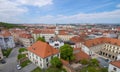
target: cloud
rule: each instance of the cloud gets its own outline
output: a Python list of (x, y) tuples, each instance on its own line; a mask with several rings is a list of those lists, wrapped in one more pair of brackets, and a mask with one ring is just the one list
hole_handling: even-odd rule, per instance
[(119, 5), (118, 3), (117, 8), (120, 8), (120, 4)]
[(53, 4), (53, 0), (17, 0), (17, 2), (24, 5), (28, 5), (40, 7)]
[(29, 10), (29, 8), (25, 7), (28, 5), (40, 7), (53, 4), (52, 0), (0, 0), (0, 21), (11, 22), (9, 21), (14, 22), (15, 22), (15, 19), (17, 23), (18, 19), (19, 21), (18, 16), (24, 15), (25, 12), (26, 14)]
[(120, 24), (119, 18), (120, 20), (120, 9), (119, 9), (117, 10), (116, 10), (109, 12), (94, 13), (81, 13), (73, 15), (67, 16), (63, 15), (59, 15), (55, 16), (49, 15), (44, 16), (31, 20), (31, 22), (44, 23), (118, 23), (119, 22)]
[[(17, 3), (7, 0), (0, 0), (0, 21), (6, 21), (10, 20), (15, 17), (15, 16), (20, 15), (28, 11), (28, 9), (24, 7), (22, 7)], [(14, 20), (15, 20), (15, 19), (14, 18)]]

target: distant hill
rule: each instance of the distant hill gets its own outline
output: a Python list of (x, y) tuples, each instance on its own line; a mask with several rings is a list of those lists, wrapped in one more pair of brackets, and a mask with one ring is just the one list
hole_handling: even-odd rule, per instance
[(20, 28), (24, 28), (24, 26), (22, 26), (15, 24), (8, 23), (0, 22), (0, 27), (3, 27), (8, 29), (13, 28), (17, 28), (15, 27)]

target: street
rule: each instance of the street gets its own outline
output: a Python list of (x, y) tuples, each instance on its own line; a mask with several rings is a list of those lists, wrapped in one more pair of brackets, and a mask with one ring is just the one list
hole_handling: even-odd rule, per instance
[(20, 70), (17, 70), (16, 65), (18, 64), (17, 61), (17, 57), (19, 48), (14, 48), (10, 54), (8, 58), (4, 59), (6, 60), (6, 63), (4, 64), (0, 64), (0, 72), (29, 72), (36, 68), (37, 66), (32, 63), (25, 67)]
[(18, 51), (19, 48), (14, 48), (10, 54), (8, 58), (4, 59), (6, 60), (6, 64), (0, 64), (0, 72), (19, 72), (16, 68), (17, 63), (17, 59)]

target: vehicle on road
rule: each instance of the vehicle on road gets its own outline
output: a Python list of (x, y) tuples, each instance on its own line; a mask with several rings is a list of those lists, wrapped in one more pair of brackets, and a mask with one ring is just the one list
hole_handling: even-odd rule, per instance
[(17, 69), (20, 70), (21, 68), (21, 66), (19, 65), (17, 65)]
[(4, 64), (7, 62), (3, 59), (2, 61), (1, 59), (1, 63)]

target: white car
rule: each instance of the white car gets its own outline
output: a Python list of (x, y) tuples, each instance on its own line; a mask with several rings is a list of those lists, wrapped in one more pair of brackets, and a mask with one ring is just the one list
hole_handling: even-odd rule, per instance
[(21, 66), (19, 65), (17, 65), (17, 69), (20, 70), (21, 68)]

